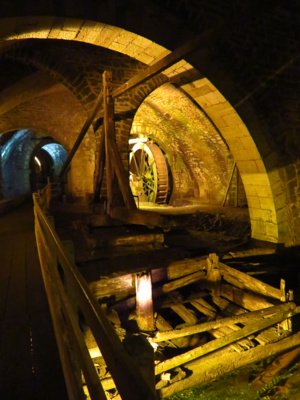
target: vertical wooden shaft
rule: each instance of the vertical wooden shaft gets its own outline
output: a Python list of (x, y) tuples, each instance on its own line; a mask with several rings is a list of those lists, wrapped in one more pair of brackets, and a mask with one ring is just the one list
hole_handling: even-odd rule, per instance
[(125, 206), (129, 209), (136, 209), (136, 205), (130, 189), (128, 173), (125, 170), (117, 144), (115, 138), (114, 115), (114, 100), (111, 94), (111, 72), (105, 71), (103, 74), (104, 109), (104, 124), (105, 140), (106, 168), (108, 199), (108, 213), (111, 209), (113, 197), (113, 181), (114, 175), (117, 179), (118, 187), (122, 195)]
[(153, 309), (152, 290), (151, 272), (144, 272), (136, 274), (136, 309), (137, 323), (140, 330), (145, 331), (152, 331), (155, 329)]
[(234, 172), (236, 168), (236, 162), (234, 162), (231, 172), (227, 187), (223, 202), (222, 206), (224, 207), (226, 202), (227, 198), (230, 188), (233, 177), (234, 176)]
[(68, 155), (66, 160), (63, 165), (61, 171), (58, 178), (62, 179), (68, 168), (79, 147), (81, 144), (86, 134), (97, 114), (99, 110), (103, 100), (102, 99), (102, 92), (101, 90), (96, 100), (94, 107), (89, 116), (85, 122), (73, 146)]
[(238, 168), (235, 168), (236, 174), (236, 184), (235, 199), (235, 207), (238, 207), (238, 203), (239, 187), (239, 173)]
[(103, 76), (103, 99), (104, 119), (103, 123), (104, 131), (105, 150), (106, 170), (107, 199), (107, 210), (109, 211), (112, 205), (113, 197), (113, 179), (114, 175), (113, 173), (110, 152), (109, 144), (109, 140), (110, 136), (114, 134), (114, 128), (113, 115), (114, 111), (113, 106), (113, 102), (110, 93), (109, 82), (111, 81), (112, 77), (111, 71), (104, 71)]
[(105, 136), (103, 127), (101, 127), (100, 132), (99, 151), (98, 155), (98, 159), (96, 160), (95, 171), (95, 187), (94, 200), (95, 202), (99, 201), (104, 176), (105, 158)]

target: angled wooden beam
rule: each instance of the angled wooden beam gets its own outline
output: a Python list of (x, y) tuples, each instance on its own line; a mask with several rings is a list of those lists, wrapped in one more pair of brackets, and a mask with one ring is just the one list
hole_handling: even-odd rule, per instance
[[(114, 114), (114, 121), (120, 121), (133, 118), (137, 110), (138, 109), (131, 109), (129, 110), (128, 110), (117, 113)], [(104, 116), (101, 116), (100, 117), (96, 119), (93, 123), (93, 126), (95, 132), (103, 123)]]
[(67, 158), (62, 167), (59, 177), (61, 179), (64, 175), (68, 168), (70, 164), (80, 145), (97, 114), (97, 113), (102, 105), (103, 99), (102, 89), (97, 98), (93, 109), (84, 124), (71, 150), (69, 153)]
[(213, 30), (210, 30), (200, 37), (193, 38), (164, 57), (162, 58), (154, 64), (148, 67), (147, 69), (136, 75), (120, 86), (113, 91), (112, 96), (116, 98), (156, 75), (179, 61), (186, 56), (195, 51), (202, 46), (207, 44), (212, 37)]

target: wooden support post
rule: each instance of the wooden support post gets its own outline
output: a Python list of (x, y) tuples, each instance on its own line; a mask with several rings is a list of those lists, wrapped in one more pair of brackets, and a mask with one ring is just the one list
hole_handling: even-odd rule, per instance
[[(288, 301), (288, 296), (286, 292), (286, 283), (284, 279), (281, 279), (280, 281), (281, 301), (284, 302)], [(279, 326), (282, 330), (287, 331), (292, 331), (292, 322), (290, 318), (288, 318), (280, 323)]]
[(114, 101), (110, 91), (112, 91), (111, 82), (112, 76), (110, 71), (105, 71), (103, 74), (103, 83), (104, 105), (104, 123), (105, 143), (106, 165), (107, 188), (108, 206), (108, 214), (112, 208), (113, 192), (113, 182), (114, 176), (116, 176), (125, 206), (129, 209), (136, 209), (136, 205), (129, 185), (129, 178), (124, 168), (122, 161), (116, 142), (115, 138), (114, 115)]
[(212, 291), (212, 296), (220, 296), (221, 272), (220, 274), (219, 263), (219, 258), (215, 253), (211, 253), (207, 259), (207, 280), (213, 284)]
[(104, 131), (105, 154), (106, 166), (106, 178), (107, 200), (107, 208), (108, 213), (112, 205), (113, 197), (113, 180), (114, 176), (113, 172), (110, 152), (109, 145), (109, 137), (114, 135), (114, 126), (113, 117), (114, 111), (113, 107), (114, 107), (110, 94), (110, 88), (109, 84), (111, 80), (112, 75), (110, 71), (104, 71), (103, 76), (103, 98), (104, 120), (104, 125), (103, 123)]
[(236, 162), (234, 162), (231, 172), (227, 187), (223, 201), (222, 207), (223, 206), (224, 208), (227, 199), (230, 188), (234, 174), (236, 167)]
[(102, 92), (101, 90), (97, 98), (93, 109), (82, 128), (65, 162), (62, 167), (61, 171), (58, 178), (62, 179), (70, 164), (79, 147), (87, 132), (91, 125), (99, 110), (102, 105), (103, 99)]
[(152, 291), (151, 272), (149, 271), (135, 274), (136, 292), (136, 312), (137, 322), (138, 326), (141, 331), (154, 331), (155, 327), (153, 309)]
[(235, 199), (235, 207), (238, 207), (238, 202), (239, 190), (238, 185), (239, 187), (239, 172), (237, 168), (236, 169), (236, 184)]
[(105, 160), (105, 136), (103, 126), (99, 131), (100, 137), (99, 144), (98, 159), (96, 160), (95, 169), (95, 181), (94, 188), (95, 186), (94, 201), (98, 202), (100, 197), (102, 185), (103, 183), (104, 174)]

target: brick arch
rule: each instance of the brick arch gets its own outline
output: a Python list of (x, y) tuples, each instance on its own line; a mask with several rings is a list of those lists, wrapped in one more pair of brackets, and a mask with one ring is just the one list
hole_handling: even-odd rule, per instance
[[(278, 196), (282, 193), (281, 180), (276, 174), (268, 173), (258, 148), (246, 126), (238, 114), (230, 104), (214, 86), (209, 80), (204, 78), (185, 85), (182, 89), (198, 103), (211, 119), (227, 142), (233, 156), (237, 163), (246, 192), (249, 207), (252, 229), (252, 237), (273, 242), (287, 241), (284, 226), (286, 222), (285, 205), (278, 204)], [(1, 38), (8, 40), (34, 38), (47, 39), (47, 38), (78, 41), (104, 47), (130, 56), (137, 60), (149, 65), (169, 53), (167, 49), (147, 39), (136, 34), (117, 27), (97, 22), (57, 18), (29, 17), (27, 18), (14, 18), (2, 20), (1, 27)], [(163, 73), (169, 78), (192, 68), (193, 67), (183, 60)]]

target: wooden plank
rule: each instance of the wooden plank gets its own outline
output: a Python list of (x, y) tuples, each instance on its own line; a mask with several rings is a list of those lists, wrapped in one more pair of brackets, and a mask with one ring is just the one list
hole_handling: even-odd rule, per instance
[(171, 305), (170, 307), (184, 322), (190, 325), (192, 325), (196, 324), (198, 320), (194, 312), (182, 304), (173, 304), (175, 305)]
[(196, 282), (200, 280), (205, 278), (206, 274), (204, 271), (199, 271), (193, 273), (171, 281), (164, 284), (159, 288), (156, 289), (155, 292), (157, 295), (171, 292), (179, 288), (181, 288)]
[(265, 309), (246, 313), (239, 315), (235, 315), (231, 317), (220, 318), (214, 321), (206, 322), (192, 326), (179, 329), (174, 329), (164, 332), (157, 332), (154, 337), (149, 340), (155, 342), (159, 342), (173, 339), (204, 332), (221, 327), (239, 323), (245, 324), (251, 322), (256, 319), (267, 318), (277, 313), (285, 312), (294, 310), (296, 306), (294, 303), (285, 303)]
[[(234, 304), (223, 298), (219, 297), (213, 299), (214, 301), (222, 311), (226, 315), (231, 316), (232, 314), (236, 315), (240, 315), (242, 314), (247, 315), (247, 311), (238, 305)], [(276, 341), (283, 338), (282, 332), (279, 339), (278, 332), (278, 328), (282, 321), (276, 328), (272, 327), (264, 330), (264, 331), (255, 336), (255, 341), (263, 345)], [(260, 311), (269, 310), (267, 309), (259, 310)], [(281, 305), (274, 307), (283, 307)], [(284, 304), (289, 304), (288, 302)]]
[(206, 300), (202, 298), (198, 298), (198, 299), (191, 300), (190, 303), (199, 311), (210, 318), (215, 318), (217, 314), (217, 313), (216, 309), (209, 304)]
[(121, 207), (114, 207), (110, 210), (109, 214), (111, 218), (122, 221), (128, 224), (145, 225), (151, 227), (159, 227), (164, 226), (164, 221), (162, 217), (158, 213), (136, 209), (132, 209), (128, 210), (127, 208)]
[[(218, 296), (213, 296), (212, 299), (214, 304), (216, 304), (221, 311), (224, 316), (229, 316), (245, 314), (248, 313), (243, 309), (230, 302), (222, 297)], [(251, 339), (253, 337), (248, 337), (250, 338), (243, 339), (234, 344), (230, 346), (236, 351), (241, 352), (247, 349), (254, 347), (254, 343)], [(235, 324), (231, 324), (227, 327), (221, 327), (216, 330), (209, 331), (215, 338), (220, 337), (219, 334), (220, 332), (223, 337), (227, 334), (226, 329), (229, 334), (231, 331), (240, 329), (240, 326)]]
[[(85, 272), (84, 268), (80, 268), (83, 274), (94, 294), (97, 298), (113, 295), (133, 294), (134, 290), (134, 284), (132, 278), (132, 274), (111, 274), (107, 276), (100, 276), (100, 274), (103, 269), (103, 259), (100, 264), (99, 262), (92, 263), (92, 270), (89, 263)], [(163, 268), (156, 268), (151, 270), (152, 278), (152, 283), (160, 283), (165, 280), (174, 280), (198, 271), (204, 271), (206, 263), (206, 259), (199, 258), (197, 262), (190, 263), (189, 260), (184, 260), (168, 262), (167, 266)], [(191, 300), (206, 294), (196, 294), (191, 297), (191, 299), (186, 299), (185, 302), (189, 302)], [(144, 268), (138, 266), (133, 268), (132, 272), (138, 272), (143, 270)], [(109, 270), (113, 270), (115, 265), (113, 260), (107, 267)], [(160, 261), (158, 260), (152, 263), (156, 264)], [(124, 263), (124, 257), (122, 257), (122, 263)]]
[(282, 293), (280, 289), (275, 288), (270, 285), (263, 282), (255, 278), (226, 265), (226, 264), (220, 262), (219, 264), (221, 273), (224, 279), (229, 283), (241, 289), (245, 289), (252, 292), (268, 297), (269, 297), (283, 301), (282, 297)]
[[(221, 296), (225, 297), (225, 298), (249, 311), (254, 311), (256, 310), (270, 307), (274, 305), (273, 303), (266, 301), (264, 297), (250, 293), (249, 293), (244, 290), (242, 290), (228, 284), (221, 284), (220, 288), (220, 292)], [(201, 283), (204, 288), (210, 289), (211, 285), (207, 282), (204, 281)]]
[(239, 340), (251, 335), (277, 323), (281, 321), (286, 318), (289, 313), (287, 312), (282, 312), (270, 318), (262, 320), (257, 321), (242, 328), (239, 331), (233, 332), (227, 336), (216, 339), (203, 345), (167, 360), (160, 363), (156, 366), (155, 370), (155, 374), (158, 375), (166, 371), (187, 363), (195, 359), (222, 348), (231, 344)]
[(276, 254), (277, 250), (275, 246), (267, 248), (265, 247), (258, 247), (250, 249), (236, 251), (232, 251), (222, 257), (222, 260), (229, 260), (241, 258), (256, 257), (268, 255), (272, 255)]
[[(172, 281), (155, 288), (153, 288), (153, 297), (154, 299), (164, 294), (169, 293), (177, 289), (188, 285), (196, 282), (206, 277), (206, 273), (203, 271), (199, 271), (194, 273)], [(135, 305), (135, 297), (131, 297), (126, 299), (114, 304), (115, 305), (111, 306), (117, 310), (121, 310), (127, 308), (133, 308)]]

